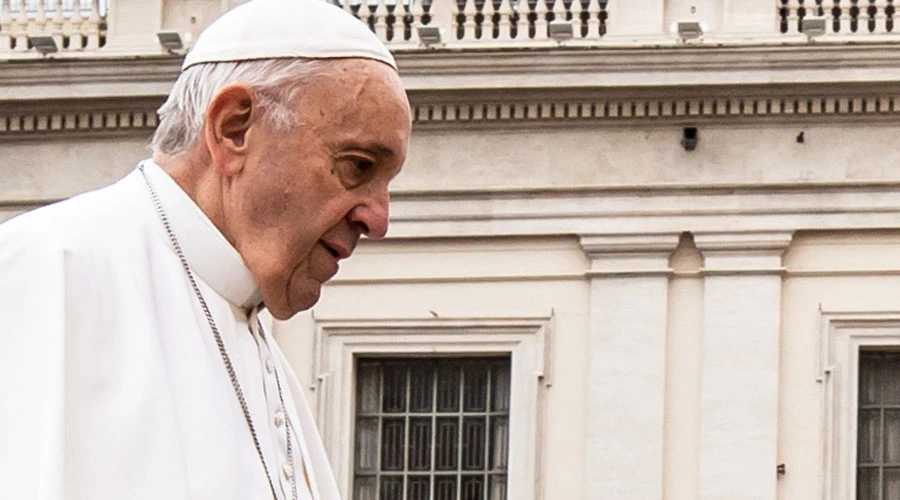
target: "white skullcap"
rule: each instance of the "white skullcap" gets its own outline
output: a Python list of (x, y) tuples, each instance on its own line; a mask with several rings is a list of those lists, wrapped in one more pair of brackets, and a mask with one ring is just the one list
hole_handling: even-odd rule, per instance
[(282, 58), (365, 58), (381, 61), (397, 69), (396, 63), (387, 48), (367, 26), (348, 12), (323, 0), (251, 0), (227, 12), (204, 30), (184, 60), (182, 70), (200, 63)]

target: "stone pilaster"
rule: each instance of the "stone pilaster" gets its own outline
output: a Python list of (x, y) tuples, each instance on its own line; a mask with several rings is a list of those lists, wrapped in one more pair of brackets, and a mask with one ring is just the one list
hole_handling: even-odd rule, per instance
[(157, 33), (162, 29), (163, 5), (163, 0), (111, 0), (107, 16), (108, 28), (108, 41), (104, 49), (106, 53), (125, 53), (130, 54), (163, 53), (157, 38)]
[(609, 18), (607, 22), (608, 30), (603, 39), (610, 40), (627, 39), (625, 40), (661, 38), (664, 36), (664, 18), (665, 6), (663, 0), (609, 0), (606, 9), (609, 14)]
[(704, 256), (704, 308), (700, 446), (700, 500), (776, 500), (776, 490), (779, 338), (781, 310), (782, 256), (792, 239), (789, 232), (760, 233), (710, 233), (694, 235), (695, 244)]
[(632, 500), (659, 500), (662, 496), (665, 365), (668, 283), (670, 274), (669, 257), (678, 244), (679, 234), (654, 234), (650, 235), (593, 235), (581, 237), (581, 246), (591, 260), (590, 283), (588, 410), (585, 465), (586, 499), (625, 498)]
[(777, 9), (773, 9), (770, 2), (747, 2), (739, 0), (723, 0), (722, 36), (748, 36), (761, 37), (772, 36), (772, 27), (778, 23), (778, 14)]

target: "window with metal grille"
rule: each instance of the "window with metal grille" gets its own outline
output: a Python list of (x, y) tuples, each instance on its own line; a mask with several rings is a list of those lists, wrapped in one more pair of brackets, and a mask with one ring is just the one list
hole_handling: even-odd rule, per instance
[(857, 434), (857, 500), (885, 500), (900, 499), (900, 352), (864, 352), (860, 352)]
[(511, 361), (509, 357), (491, 358), (431, 358), (379, 359), (361, 358), (357, 360), (354, 475), (353, 500), (506, 500)]

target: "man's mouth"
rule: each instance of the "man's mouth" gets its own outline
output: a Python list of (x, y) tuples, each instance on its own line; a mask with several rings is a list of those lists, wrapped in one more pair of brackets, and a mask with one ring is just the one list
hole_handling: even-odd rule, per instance
[(324, 248), (338, 261), (346, 258), (350, 256), (352, 250), (346, 248), (336, 243), (330, 243), (325, 241), (321, 241)]

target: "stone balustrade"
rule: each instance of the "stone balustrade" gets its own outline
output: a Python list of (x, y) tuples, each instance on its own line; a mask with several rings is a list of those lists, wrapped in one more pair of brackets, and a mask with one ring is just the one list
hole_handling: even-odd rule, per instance
[(35, 52), (30, 37), (41, 35), (52, 37), (58, 51), (94, 51), (101, 48), (105, 43), (105, 18), (109, 0), (0, 0), (0, 55), (14, 53)]
[[(540, 43), (554, 43), (572, 39), (599, 41), (606, 32), (608, 0), (577, 0), (573, 1), (555, 0), (469, 0), (464, 3), (453, 0), (427, 0), (423, 2), (397, 2), (393, 0), (384, 0), (370, 3), (345, 3), (341, 6), (363, 21), (388, 44), (397, 47), (465, 43), (523, 44)], [(440, 29), (440, 41), (420, 38), (418, 26), (431, 26)], [(569, 25), (558, 31), (551, 31), (550, 26), (554, 21), (562, 21)]]
[(802, 19), (812, 17), (825, 17), (825, 34), (840, 36), (864, 36), (895, 33), (895, 22), (900, 14), (896, 9), (893, 0), (780, 0), (781, 6), (779, 10), (780, 32), (788, 34), (802, 33)]
[[(648, 46), (708, 43), (807, 43), (802, 33), (802, 21), (814, 16), (826, 18), (826, 33), (816, 41), (854, 39), (885, 39), (894, 33), (895, 0), (755, 0), (747, 2), (700, 0), (327, 0), (335, 3), (363, 21), (395, 51), (443, 48), (471, 49), (475, 48), (642, 45)], [(59, 53), (49, 57), (140, 56), (166, 53), (155, 37), (162, 30), (180, 32), (187, 47), (210, 21), (242, 0), (0, 0), (0, 59), (42, 57), (33, 47), (33, 36), (52, 36)], [(700, 38), (683, 38), (675, 29), (679, 21), (699, 21), (704, 28)]]

